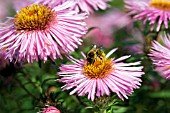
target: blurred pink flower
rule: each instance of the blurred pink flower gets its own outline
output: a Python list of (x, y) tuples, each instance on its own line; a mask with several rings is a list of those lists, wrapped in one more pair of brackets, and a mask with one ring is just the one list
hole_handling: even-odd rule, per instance
[(4, 20), (8, 14), (9, 13), (10, 1), (11, 0), (0, 0), (0, 22)]
[(50, 3), (50, 4), (45, 0), (39, 0), (41, 1), (36, 1), (36, 4), (32, 4), (26, 7), (21, 9), (14, 17), (15, 18), (9, 18), (6, 22), (1, 25), (0, 30), (0, 49), (2, 49), (6, 48), (7, 53), (11, 55), (11, 61), (14, 60), (14, 56), (17, 61), (25, 60), (25, 59), (30, 63), (31, 61), (31, 63), (35, 60), (44, 60), (44, 63), (47, 59), (47, 57), (49, 57), (53, 60), (57, 58), (57, 57), (62, 58), (61, 53), (61, 52), (66, 54), (70, 52), (73, 52), (76, 47), (77, 49), (79, 44), (80, 46), (82, 41), (81, 38), (87, 31), (86, 23), (84, 21), (87, 17), (86, 13), (79, 13), (75, 11), (71, 10), (68, 9), (76, 4), (74, 3), (76, 2), (68, 1), (66, 2), (61, 5), (54, 5)]
[(124, 45), (125, 51), (126, 49), (128, 54), (129, 53), (138, 54), (143, 53), (144, 38), (143, 34), (137, 29), (133, 28), (130, 30), (129, 31), (132, 36), (133, 37), (128, 37), (124, 40), (122, 41), (128, 45)]
[(33, 0), (14, 0), (12, 1), (14, 9), (18, 11), (22, 8), (27, 6), (31, 4), (32, 2), (33, 4)]
[[(120, 58), (116, 59), (112, 58), (109, 58), (110, 55), (116, 51), (116, 49), (112, 49), (106, 56), (103, 52), (102, 55), (105, 57), (101, 58), (101, 57), (95, 59), (93, 64), (88, 62), (90, 61), (81, 59), (79, 60), (72, 57), (70, 57), (70, 60), (75, 64), (63, 64), (60, 68), (61, 72), (57, 74), (62, 77), (59, 81), (67, 84), (62, 87), (64, 91), (65, 90), (73, 89), (70, 93), (71, 95), (78, 92), (78, 96), (82, 96), (88, 94), (88, 99), (94, 100), (95, 96), (99, 97), (104, 96), (104, 94), (108, 95), (109, 96), (111, 91), (117, 94), (120, 99), (124, 100), (124, 98), (128, 99), (128, 96), (133, 93), (133, 89), (139, 88), (140, 83), (141, 81), (140, 77), (145, 73), (141, 72), (143, 67), (137, 65), (140, 65), (140, 60), (139, 62), (129, 63), (125, 63), (121, 61), (124, 60), (130, 57), (131, 56), (124, 56)], [(85, 59), (87, 58), (83, 55)]]
[(156, 25), (156, 31), (159, 31), (161, 27), (162, 24), (164, 24), (166, 29), (168, 28), (168, 22), (170, 18), (170, 1), (166, 0), (124, 0), (126, 4), (126, 6), (125, 7), (130, 10), (130, 14), (135, 15), (134, 18), (134, 19), (139, 20), (143, 20), (144, 25), (147, 21), (151, 22), (149, 23), (151, 26), (151, 30), (153, 30), (155, 25)]
[(50, 106), (42, 111), (44, 112), (42, 113), (60, 113), (60, 111), (56, 108), (52, 106)]
[(152, 61), (153, 61), (153, 63), (156, 67), (156, 71), (158, 71), (158, 72), (163, 78), (170, 79), (170, 35), (165, 35), (165, 36), (161, 38), (161, 39), (165, 45), (164, 46), (159, 43), (160, 42), (155, 41), (153, 42), (151, 52), (149, 55), (150, 56)]
[(106, 47), (104, 48), (108, 48), (112, 45), (113, 45), (114, 40), (113, 33), (117, 30), (121, 28), (126, 26), (126, 25), (130, 24), (130, 19), (126, 14), (121, 11), (115, 10), (111, 10), (113, 11), (106, 12), (105, 14), (99, 15), (96, 14), (90, 15), (86, 22), (89, 28), (96, 27), (90, 31), (86, 36), (85, 38), (92, 38), (93, 41), (94, 39), (95, 44), (101, 46)]

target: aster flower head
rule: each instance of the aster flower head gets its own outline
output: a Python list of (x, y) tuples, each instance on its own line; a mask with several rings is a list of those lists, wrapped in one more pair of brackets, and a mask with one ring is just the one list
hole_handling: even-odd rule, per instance
[[(72, 8), (79, 11), (84, 11), (88, 13), (93, 13), (95, 9), (96, 10), (99, 10), (100, 9), (104, 10), (108, 7), (110, 6), (106, 3), (112, 0), (71, 0), (74, 1), (78, 4), (74, 7)], [(60, 3), (61, 3), (69, 0), (60, 0), (55, 2)]]
[(96, 10), (100, 10), (99, 9), (105, 10), (109, 5), (107, 3), (108, 1), (112, 1), (110, 0), (78, 0), (78, 5), (81, 11), (84, 11), (89, 13), (93, 13), (95, 9)]
[(106, 56), (104, 52), (97, 48), (94, 48), (88, 52), (87, 56), (83, 55), (85, 59), (85, 60), (81, 59), (79, 60), (72, 57), (70, 57), (70, 60), (75, 64), (63, 64), (60, 68), (61, 72), (57, 74), (62, 77), (59, 81), (65, 83), (66, 85), (62, 86), (63, 90), (67, 90), (72, 89), (70, 93), (71, 95), (77, 92), (78, 96), (82, 96), (88, 94), (88, 99), (94, 100), (95, 96), (100, 97), (105, 95), (105, 94), (109, 96), (111, 92), (113, 92), (117, 94), (122, 100), (127, 99), (129, 95), (133, 93), (133, 89), (139, 88), (139, 86), (141, 81), (140, 76), (145, 73), (141, 72), (141, 71), (143, 67), (141, 66), (137, 66), (141, 63), (139, 62), (129, 63), (125, 63), (121, 61), (124, 60), (130, 57), (131, 56), (124, 56), (120, 58), (116, 59), (112, 58), (109, 58), (110, 55), (116, 51), (116, 49), (111, 50)]
[(53, 106), (49, 106), (49, 107), (44, 109), (42, 113), (60, 113), (60, 112), (57, 108)]
[(152, 63), (156, 66), (156, 70), (163, 78), (170, 79), (170, 37), (169, 33), (167, 36), (165, 33), (165, 35), (161, 37), (161, 39), (164, 45), (163, 45), (156, 41), (153, 41), (152, 46), (151, 53), (148, 55), (150, 56), (152, 61), (154, 62)]
[(168, 0), (124, 0), (126, 4), (126, 6), (124, 6), (130, 10), (130, 14), (134, 15), (134, 19), (139, 20), (143, 20), (144, 25), (148, 20), (151, 26), (151, 30), (153, 30), (155, 26), (156, 27), (156, 31), (160, 31), (161, 26), (164, 25), (167, 30), (169, 26), (168, 23), (169, 19), (170, 21), (170, 1)]
[(20, 60), (25, 59), (29, 62), (33, 62), (34, 60), (38, 60), (38, 59), (46, 61), (48, 56), (49, 57), (53, 60), (57, 58), (62, 58), (61, 53), (61, 52), (66, 54), (70, 52), (73, 52), (76, 47), (77, 49), (78, 45), (80, 45), (82, 41), (81, 38), (87, 31), (86, 22), (85, 24), (84, 19), (86, 19), (87, 15), (86, 13), (78, 13), (77, 11), (71, 10), (70, 11), (70, 7), (73, 7), (76, 3), (72, 1), (68, 1), (62, 4), (58, 5), (50, 3), (45, 0), (40, 0), (38, 1), (37, 1), (33, 4), (31, 4), (26, 7), (20, 9), (14, 17), (15, 18), (9, 18), (5, 23), (1, 24), (0, 29), (0, 49), (2, 49), (6, 48), (7, 53), (11, 55), (11, 61), (15, 59), (14, 58), (18, 61), (22, 61)]

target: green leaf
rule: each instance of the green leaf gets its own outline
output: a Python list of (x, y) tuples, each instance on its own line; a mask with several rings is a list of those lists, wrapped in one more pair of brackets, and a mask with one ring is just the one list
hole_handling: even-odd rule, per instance
[(154, 92), (150, 94), (150, 97), (155, 98), (170, 98), (170, 90), (164, 90), (160, 91)]

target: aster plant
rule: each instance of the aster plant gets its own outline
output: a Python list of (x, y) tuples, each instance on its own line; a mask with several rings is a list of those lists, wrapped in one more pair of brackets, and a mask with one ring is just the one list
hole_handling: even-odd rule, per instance
[(170, 17), (170, 1), (166, 0), (124, 0), (126, 4), (125, 6), (128, 10), (129, 8), (130, 13), (128, 14), (133, 15), (134, 20), (142, 20), (145, 25), (148, 20), (151, 27), (151, 29), (152, 31), (155, 27), (156, 29), (156, 31), (160, 31), (161, 26), (164, 25), (167, 30), (169, 28), (169, 24), (168, 24)]
[(62, 77), (59, 81), (65, 83), (66, 85), (62, 86), (63, 90), (67, 90), (72, 89), (70, 93), (71, 95), (77, 92), (78, 96), (82, 96), (88, 94), (88, 99), (94, 100), (96, 96), (99, 97), (106, 95), (109, 96), (111, 92), (113, 92), (117, 94), (120, 99), (124, 100), (124, 98), (128, 99), (128, 96), (133, 93), (133, 89), (138, 89), (141, 81), (140, 77), (145, 73), (141, 71), (143, 67), (137, 65), (140, 65), (140, 62), (128, 63), (124, 63), (123, 60), (124, 60), (130, 57), (131, 56), (124, 56), (117, 59), (111, 58), (109, 58), (110, 55), (116, 51), (116, 49), (112, 49), (109, 53), (105, 55), (105, 53), (100, 50), (96, 48), (93, 48), (95, 49), (89, 51), (89, 52), (86, 57), (85, 55), (84, 58), (86, 60), (80, 59), (80, 60), (70, 57), (70, 60), (75, 64), (63, 64), (60, 68), (61, 72), (57, 74)]
[(165, 35), (161, 37), (161, 39), (163, 43), (163, 45), (161, 44), (157, 41), (153, 41), (152, 46), (151, 53), (149, 55), (151, 58), (153, 62), (153, 63), (156, 67), (156, 71), (160, 72), (159, 73), (163, 78), (170, 79), (170, 56), (169, 58), (170, 52), (170, 37), (169, 33), (167, 36), (165, 33)]
[[(170, 68), (170, 45), (169, 20), (170, 0), (123, 0), (88, 0), (17, 0), (12, 1), (7, 0), (7, 5), (3, 2), (6, 9), (3, 13), (9, 12), (10, 16), (2, 23), (0, 23), (0, 109), (0, 113), (87, 113), (169, 113), (170, 105), (170, 92), (169, 88)], [(98, 43), (98, 45), (92, 48), (90, 47)], [(46, 63), (41, 63), (42, 60)], [(103, 11), (107, 8), (107, 11)], [(146, 25), (141, 24), (142, 22)]]
[(82, 21), (87, 17), (86, 13), (77, 13), (79, 12), (73, 10), (69, 10), (69, 8), (74, 6), (76, 3), (72, 1), (68, 1), (60, 5), (52, 4), (44, 0), (42, 0), (32, 4), (28, 5), (27, 7), (21, 8), (13, 18), (9, 18), (5, 23), (1, 25), (0, 32), (0, 49), (6, 49), (7, 53), (11, 55), (10, 60), (13, 61), (13, 60), (20, 61), (26, 60), (30, 63), (31, 61), (31, 64), (34, 60), (38, 61), (39, 59), (42, 60), (46, 61), (48, 56), (49, 57), (53, 60), (57, 58), (62, 58), (62, 57), (61, 53), (68, 54), (69, 52), (73, 52), (81, 43), (82, 42), (81, 37), (87, 32), (86, 23)]

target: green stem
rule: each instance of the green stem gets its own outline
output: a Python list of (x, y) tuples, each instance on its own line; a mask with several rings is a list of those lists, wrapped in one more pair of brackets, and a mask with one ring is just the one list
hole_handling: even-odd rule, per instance
[(104, 109), (100, 109), (99, 113), (106, 113), (106, 110)]
[(148, 53), (150, 53), (150, 51), (152, 44), (153, 40), (158, 40), (159, 32), (153, 33), (151, 32), (147, 32), (149, 33), (144, 36), (144, 42), (145, 40), (144, 45), (144, 52), (147, 56)]

